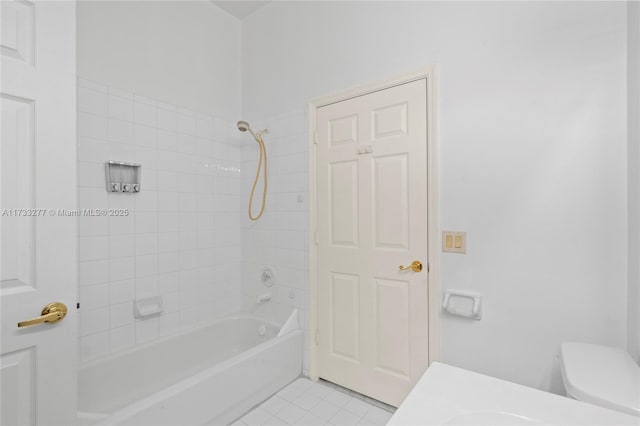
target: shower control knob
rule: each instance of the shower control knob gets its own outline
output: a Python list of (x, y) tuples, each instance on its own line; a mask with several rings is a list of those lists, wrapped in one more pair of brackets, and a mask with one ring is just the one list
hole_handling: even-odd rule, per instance
[(119, 192), (120, 190), (120, 184), (118, 183), (112, 183), (112, 192)]
[(131, 192), (131, 188), (132, 189), (130, 184), (124, 184), (123, 191), (126, 192)]

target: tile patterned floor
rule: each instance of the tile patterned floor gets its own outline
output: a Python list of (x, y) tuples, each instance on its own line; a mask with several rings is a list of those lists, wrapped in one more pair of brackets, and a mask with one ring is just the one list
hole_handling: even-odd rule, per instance
[(385, 425), (392, 415), (392, 408), (380, 403), (369, 401), (361, 395), (351, 392), (325, 381), (315, 382), (305, 378), (299, 378), (235, 422), (231, 426), (256, 426), (260, 425), (277, 426), (309, 426), (320, 425), (353, 426), (357, 425), (380, 426)]

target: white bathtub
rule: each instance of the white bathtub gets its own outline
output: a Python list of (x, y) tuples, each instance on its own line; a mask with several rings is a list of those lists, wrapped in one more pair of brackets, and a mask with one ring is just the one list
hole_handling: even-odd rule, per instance
[(222, 319), (184, 334), (179, 334), (82, 366), (78, 376), (78, 397), (79, 417), (82, 424), (111, 425), (183, 425), (228, 424), (255, 405), (268, 397), (300, 375), (302, 363), (302, 332), (298, 327), (279, 337), (277, 325), (248, 316), (236, 316)]

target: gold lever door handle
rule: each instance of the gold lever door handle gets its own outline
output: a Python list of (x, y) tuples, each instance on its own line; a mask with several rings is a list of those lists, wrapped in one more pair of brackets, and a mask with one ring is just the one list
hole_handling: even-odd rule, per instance
[(16, 325), (19, 327), (25, 327), (34, 325), (42, 323), (51, 323), (56, 322), (63, 319), (66, 315), (68, 311), (66, 305), (60, 302), (54, 302), (47, 305), (43, 308), (41, 312), (41, 316), (28, 320), (20, 322)]
[(421, 262), (417, 260), (415, 260), (408, 266), (399, 265), (399, 269), (403, 271), (406, 270), (410, 269), (414, 271), (415, 272), (421, 272), (423, 268), (423, 266)]

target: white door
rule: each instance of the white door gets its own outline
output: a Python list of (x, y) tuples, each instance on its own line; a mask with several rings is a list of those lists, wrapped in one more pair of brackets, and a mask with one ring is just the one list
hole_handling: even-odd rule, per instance
[[(1, 331), (0, 352), (0, 424), (5, 425), (68, 425), (76, 423), (76, 398), (77, 341), (76, 336), (77, 217), (62, 216), (58, 209), (76, 209), (75, 2), (41, 2), (2, 0), (0, 4), (1, 32), (1, 83), (0, 88), (1, 108), (0, 195), (0, 280)], [(18, 328), (17, 323), (40, 316), (43, 307), (52, 302), (61, 302), (68, 307), (69, 313), (60, 321)]]
[[(422, 79), (318, 108), (317, 113), (317, 261), (319, 344), (319, 376), (333, 382), (395, 406), (399, 405), (428, 365), (427, 164), (427, 103), (426, 80)], [(424, 265), (422, 271), (400, 270), (399, 265), (407, 267), (416, 260)]]

